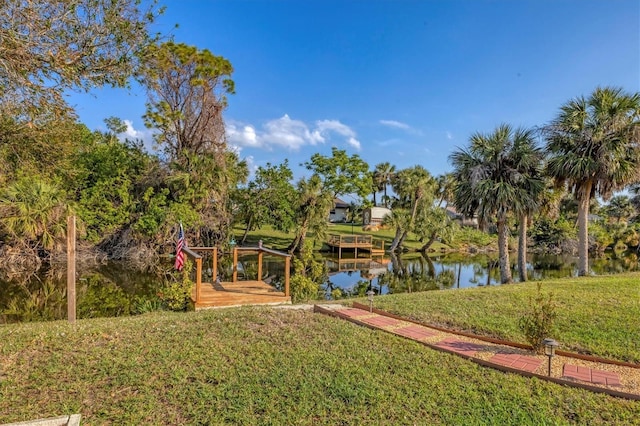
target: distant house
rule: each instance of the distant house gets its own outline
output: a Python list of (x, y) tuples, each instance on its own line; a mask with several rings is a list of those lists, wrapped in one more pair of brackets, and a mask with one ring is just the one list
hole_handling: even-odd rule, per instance
[(457, 221), (460, 225), (465, 226), (471, 227), (478, 228), (478, 221), (476, 217), (470, 217), (472, 218), (467, 217), (462, 214), (457, 212), (453, 206), (447, 206), (444, 208), (446, 213), (451, 220)]
[(334, 200), (334, 204), (329, 216), (329, 221), (333, 223), (342, 223), (347, 221), (347, 215), (350, 207), (349, 204), (340, 199), (336, 198)]
[(363, 226), (379, 226), (387, 215), (391, 214), (391, 210), (383, 207), (372, 207), (364, 209), (363, 214)]

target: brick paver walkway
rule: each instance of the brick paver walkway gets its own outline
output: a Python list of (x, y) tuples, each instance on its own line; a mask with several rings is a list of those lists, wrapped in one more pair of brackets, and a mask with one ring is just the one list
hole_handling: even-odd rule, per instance
[[(516, 351), (510, 352), (510, 348), (490, 343), (477, 343), (463, 340), (442, 331), (437, 331), (429, 327), (371, 312), (367, 310), (355, 308), (337, 307), (332, 309), (348, 317), (389, 332), (417, 341), (421, 341), (455, 353), (469, 357), (485, 359), (492, 363), (531, 373), (535, 373), (544, 361), (541, 357), (527, 356)], [(618, 373), (568, 364), (563, 364), (563, 378), (577, 379), (591, 384), (621, 387), (621, 381)], [(432, 342), (438, 338), (434, 336), (448, 336), (436, 343)], [(489, 359), (483, 357), (488, 356), (493, 353)], [(426, 341), (431, 338), (431, 343)], [(483, 354), (475, 355), (482, 351)]]
[(352, 318), (356, 318), (362, 316), (373, 315), (367, 311), (364, 311), (360, 309), (350, 308), (346, 308), (344, 309), (340, 309), (339, 312), (348, 316)]
[(534, 372), (543, 362), (542, 360), (536, 358), (513, 353), (498, 353), (490, 358), (489, 361), (502, 365), (513, 368), (530, 372)]
[(585, 367), (568, 364), (564, 364), (563, 369), (563, 377), (567, 377), (596, 384), (602, 384), (610, 386), (619, 386), (621, 385), (618, 373), (592, 369)]
[(477, 344), (470, 342), (460, 340), (453, 337), (449, 337), (435, 344), (435, 346), (441, 347), (460, 354), (468, 356), (473, 356), (477, 352), (485, 348), (485, 345)]
[(430, 330), (425, 327), (417, 325), (410, 325), (408, 326), (394, 329), (392, 332), (415, 340), (422, 340), (426, 338), (431, 337), (437, 334), (436, 332)]
[(358, 320), (368, 324), (380, 327), (399, 326), (402, 322), (393, 318), (377, 315), (373, 317), (358, 318)]

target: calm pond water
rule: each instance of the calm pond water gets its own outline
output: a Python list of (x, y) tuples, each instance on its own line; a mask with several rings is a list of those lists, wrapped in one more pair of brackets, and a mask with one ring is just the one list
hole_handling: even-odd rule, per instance
[[(383, 255), (367, 259), (321, 255), (327, 265), (328, 275), (319, 298), (332, 299), (364, 295), (370, 287), (380, 294), (473, 287), (499, 284), (499, 272), (495, 255), (470, 255), (452, 254), (427, 257), (417, 253), (398, 256)], [(157, 294), (163, 280), (156, 275), (133, 270), (120, 263), (112, 262), (96, 268), (79, 271), (77, 286), (77, 317), (83, 318), (130, 315), (148, 310), (158, 304)], [(44, 271), (26, 280), (0, 278), (0, 324), (9, 322), (53, 320), (66, 318), (66, 273), (64, 269)], [(528, 264), (528, 276), (535, 280), (575, 276), (577, 272), (577, 258), (564, 255), (531, 255)], [(640, 270), (640, 265), (636, 253), (619, 253), (607, 252), (604, 258), (590, 260), (590, 266), (595, 274), (609, 274)], [(278, 258), (265, 256), (263, 266), (264, 278), (277, 287), (281, 286), (284, 269), (284, 262)], [(255, 279), (257, 271), (257, 256), (247, 255), (241, 257), (239, 263), (239, 279)], [(220, 272), (223, 280), (231, 280), (231, 264), (226, 258), (220, 264)], [(210, 271), (205, 271), (205, 275), (204, 281), (210, 281)], [(516, 280), (518, 275), (514, 265), (513, 274)]]

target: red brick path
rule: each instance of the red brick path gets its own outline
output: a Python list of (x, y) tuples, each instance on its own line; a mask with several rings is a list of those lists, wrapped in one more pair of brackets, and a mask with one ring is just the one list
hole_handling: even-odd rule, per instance
[(424, 327), (417, 325), (410, 325), (405, 327), (399, 328), (392, 330), (393, 333), (397, 334), (416, 340), (420, 340), (436, 335), (436, 333)]
[(543, 361), (539, 359), (527, 356), (517, 354), (513, 353), (498, 353), (489, 359), (489, 361), (502, 365), (513, 368), (530, 372), (534, 372), (540, 365)]
[[(355, 308), (346, 308), (337, 310), (342, 314), (381, 329), (386, 327), (386, 331), (418, 341), (437, 335), (438, 333), (426, 327)], [(620, 379), (618, 373), (593, 369), (569, 364), (564, 364), (563, 369), (563, 377), (576, 379), (598, 385), (621, 386)], [(541, 359), (513, 353), (498, 352), (488, 360), (493, 363), (529, 372), (534, 373), (543, 362)], [(454, 337), (447, 337), (434, 345), (462, 355), (472, 357), (479, 351), (485, 350), (495, 345), (487, 344), (479, 344), (458, 339)]]
[(597, 384), (602, 384), (610, 386), (619, 386), (621, 385), (619, 377), (617, 373), (592, 369), (585, 367), (568, 364), (563, 365), (563, 376)]
[(400, 321), (395, 319), (383, 316), (378, 316), (366, 318), (359, 318), (359, 321), (372, 325), (380, 327), (394, 326), (402, 324)]
[(341, 309), (337, 312), (339, 312), (348, 316), (352, 318), (354, 318), (362, 316), (371, 315), (369, 312), (359, 309), (351, 308), (347, 308), (345, 309)]
[(473, 343), (456, 339), (457, 338), (449, 337), (435, 344), (436, 346), (464, 355), (469, 356), (473, 356), (476, 352), (485, 348), (485, 346), (483, 345)]

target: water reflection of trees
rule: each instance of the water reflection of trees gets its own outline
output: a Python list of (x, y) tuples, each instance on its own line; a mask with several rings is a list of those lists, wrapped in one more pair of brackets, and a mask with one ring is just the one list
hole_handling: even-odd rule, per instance
[(381, 287), (386, 286), (389, 293), (399, 293), (423, 291), (448, 288), (452, 287), (455, 281), (455, 274), (448, 270), (437, 271), (431, 258), (423, 253), (416, 254), (415, 256), (398, 256), (394, 253), (390, 254), (392, 267), (390, 271), (378, 277), (378, 283)]
[[(148, 300), (155, 300), (161, 281), (157, 276), (129, 269), (121, 265), (114, 264), (105, 266), (83, 273), (76, 281), (77, 318), (108, 317), (127, 315), (134, 313), (138, 304)], [(20, 279), (4, 280), (0, 281), (0, 323), (59, 320), (67, 318), (66, 273), (65, 268), (52, 268)]]

